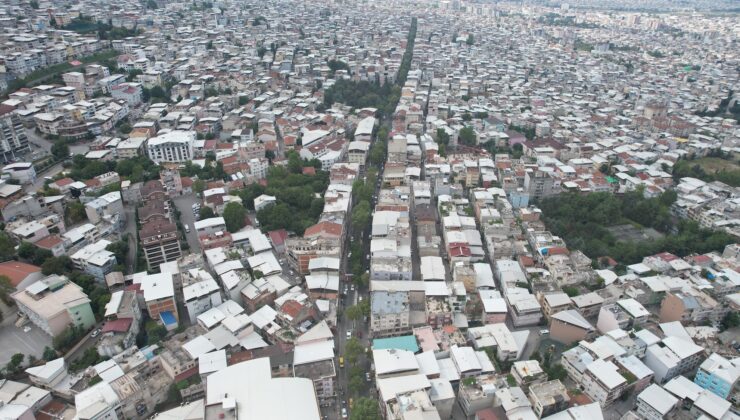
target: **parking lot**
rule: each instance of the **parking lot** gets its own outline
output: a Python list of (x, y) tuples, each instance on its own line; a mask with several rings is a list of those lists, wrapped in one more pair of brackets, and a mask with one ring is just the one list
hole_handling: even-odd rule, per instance
[(25, 325), (31, 327), (30, 331), (24, 332), (22, 327), (18, 328), (14, 326), (15, 316), (5, 319), (0, 328), (0, 341), (3, 346), (3, 350), (0, 354), (0, 367), (8, 363), (13, 355), (17, 353), (25, 354), (27, 356), (32, 355), (39, 359), (42, 357), (44, 348), (47, 346), (52, 347), (52, 341), (51, 337), (32, 324), (28, 323)]

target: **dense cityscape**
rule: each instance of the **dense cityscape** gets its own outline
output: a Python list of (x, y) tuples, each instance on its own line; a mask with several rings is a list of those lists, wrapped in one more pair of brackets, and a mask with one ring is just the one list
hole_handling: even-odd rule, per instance
[(315, 420), (639, 420), (740, 420), (740, 4), (735, 0), (529, 0), (513, 2), (485, 0), (325, 0), (123, 1), (5, 0), (0, 9), (0, 419)]

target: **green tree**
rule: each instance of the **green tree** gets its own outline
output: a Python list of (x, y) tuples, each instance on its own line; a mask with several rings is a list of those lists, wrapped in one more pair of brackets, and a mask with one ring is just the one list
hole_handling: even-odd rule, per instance
[(386, 155), (386, 147), (385, 143), (378, 140), (379, 141), (375, 141), (370, 150), (369, 155), (369, 159), (372, 164), (376, 165), (380, 165), (385, 161)]
[(195, 193), (198, 194), (202, 193), (205, 189), (206, 185), (204, 181), (200, 179), (193, 181), (193, 183), (192, 188)]
[(223, 213), (223, 217), (228, 231), (232, 233), (237, 232), (247, 224), (245, 219), (247, 214), (245, 207), (238, 203), (234, 202), (230, 202), (225, 206)]
[(18, 248), (18, 257), (28, 260), (32, 259), (36, 251), (37, 247), (30, 242), (22, 241)]
[(345, 347), (345, 355), (349, 363), (353, 364), (357, 362), (357, 358), (364, 352), (364, 349), (357, 338), (353, 337), (346, 342)]
[(12, 374), (18, 373), (23, 362), (25, 358), (25, 354), (17, 353), (12, 356), (10, 361), (6, 364), (5, 370), (7, 373)]
[(11, 279), (5, 275), (0, 275), (0, 298), (6, 305), (10, 306), (14, 303), (10, 296), (10, 295), (14, 290)]
[(288, 155), (288, 170), (292, 173), (298, 174), (302, 172), (303, 167), (303, 163), (298, 153), (294, 151), (290, 151), (287, 155)]
[(740, 313), (733, 311), (727, 313), (721, 322), (721, 326), (722, 330), (726, 330), (732, 328), (740, 326)]
[(67, 144), (62, 140), (58, 140), (52, 145), (51, 149), (51, 153), (56, 159), (60, 160), (68, 158), (70, 154), (69, 148)]
[(461, 144), (469, 146), (475, 146), (477, 143), (477, 137), (473, 127), (467, 126), (460, 130), (459, 135), (459, 139)]
[(200, 219), (207, 219), (215, 217), (215, 213), (214, 212), (211, 208), (207, 206), (202, 206), (199, 212), (199, 215)]
[(352, 305), (354, 306), (349, 306), (345, 311), (345, 316), (349, 319), (353, 321), (356, 321), (362, 319), (363, 315), (364, 315), (362, 309), (359, 305)]
[(34, 9), (39, 9), (39, 4), (37, 0), (31, 0), (29, 3), (30, 7)]
[(471, 46), (475, 43), (473, 34), (468, 34), (468, 36), (466, 40), (466, 44), (470, 46)]
[(379, 420), (380, 418), (377, 401), (375, 399), (366, 397), (355, 399), (352, 410), (350, 414), (350, 420)]
[(369, 224), (371, 216), (370, 204), (366, 201), (362, 201), (355, 206), (352, 212), (352, 221), (355, 232), (363, 232)]
[(55, 350), (48, 346), (45, 346), (42, 357), (44, 360), (49, 361), (54, 360), (58, 358), (58, 356)]
[(62, 275), (71, 272), (73, 268), (73, 264), (69, 256), (63, 255), (62, 256), (54, 257), (48, 259), (41, 265), (41, 270), (44, 275), (48, 275), (55, 274)]
[(156, 1), (152, 0), (147, 0), (146, 7), (149, 9), (158, 9), (158, 5), (157, 5)]
[(70, 202), (67, 207), (67, 214), (66, 214), (69, 224), (76, 224), (81, 222), (87, 220), (87, 216), (84, 205), (78, 201), (75, 200)]

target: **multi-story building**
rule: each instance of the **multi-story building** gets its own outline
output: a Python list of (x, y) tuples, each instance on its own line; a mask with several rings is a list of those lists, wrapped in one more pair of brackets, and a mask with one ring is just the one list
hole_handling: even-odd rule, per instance
[(408, 292), (402, 291), (373, 291), (371, 297), (371, 332), (374, 337), (379, 337), (401, 335), (410, 332), (411, 326), (410, 321), (409, 300), (409, 296)]
[(595, 401), (597, 401), (603, 406), (608, 405), (621, 395), (626, 389), (628, 384), (626, 379), (618, 372), (618, 368), (614, 363), (600, 359), (589, 364), (583, 374), (581, 381), (585, 393)]
[(293, 376), (307, 378), (313, 381), (316, 394), (320, 401), (325, 401), (335, 396), (336, 368), (334, 362), (334, 336), (326, 322), (321, 322), (296, 339), (295, 343), (293, 363)]
[(170, 131), (148, 140), (147, 145), (147, 153), (150, 159), (156, 163), (172, 162), (177, 163), (182, 163), (193, 159), (193, 151), (195, 140), (195, 132), (191, 131)]
[(85, 330), (95, 325), (95, 318), (90, 305), (90, 301), (80, 286), (69, 281), (66, 277), (53, 275), (32, 284), (24, 290), (16, 292), (11, 296), (18, 306), (18, 310), (22, 313), (34, 324), (51, 336), (56, 337), (72, 324), (76, 325)]
[(112, 272), (117, 262), (116, 258), (114, 253), (105, 249), (112, 242), (102, 239), (83, 247), (70, 256), (75, 268), (93, 276), (99, 281), (103, 281), (106, 274)]
[(678, 405), (678, 399), (658, 385), (652, 384), (639, 394), (636, 400), (637, 414), (642, 418), (648, 420), (661, 420), (667, 418), (668, 414)]
[(740, 377), (740, 359), (737, 358), (729, 360), (716, 353), (712, 353), (700, 366), (694, 379), (694, 382), (703, 388), (712, 392), (722, 398), (727, 399), (730, 393), (734, 388)]
[(175, 327), (179, 318), (177, 308), (173, 277), (171, 273), (161, 273), (148, 275), (145, 273), (138, 273), (133, 275), (133, 282), (140, 285), (147, 311), (151, 319), (161, 321), (169, 328), (170, 326)]
[(676, 376), (689, 373), (698, 367), (704, 358), (704, 349), (688, 340), (672, 336), (663, 339), (661, 343), (649, 346), (645, 354), (644, 363), (655, 373), (655, 382), (659, 384), (663, 384)]
[(568, 408), (570, 399), (566, 388), (559, 379), (554, 381), (541, 382), (533, 384), (529, 387), (529, 400), (532, 404), (532, 408), (539, 418), (543, 418), (562, 411)]
[[(28, 162), (18, 162), (3, 166), (2, 171), (3, 175), (6, 175), (22, 184), (29, 184), (35, 182), (36, 178), (36, 172), (32, 163)], [(0, 130), (2, 130), (1, 126)]]
[(97, 224), (104, 220), (115, 225), (121, 229), (125, 223), (125, 215), (121, 193), (118, 191), (114, 191), (101, 196), (85, 204), (85, 211), (89, 221), (94, 224)]
[(151, 270), (155, 270), (163, 263), (177, 260), (182, 254), (177, 227), (175, 224), (165, 220), (158, 219), (152, 220), (143, 225), (139, 233), (140, 240), (148, 266)]
[[(216, 281), (212, 278), (206, 278), (202, 280), (183, 287), (183, 299), (191, 323), (194, 324), (198, 316), (208, 310), (221, 304), (222, 302), (221, 290)], [(203, 271), (201, 278), (206, 277), (210, 277), (209, 273)]]
[(21, 152), (29, 150), (28, 140), (20, 117), (4, 106), (0, 108), (0, 152), (3, 156), (3, 160), (6, 161), (10, 158), (15, 158), (15, 154)]

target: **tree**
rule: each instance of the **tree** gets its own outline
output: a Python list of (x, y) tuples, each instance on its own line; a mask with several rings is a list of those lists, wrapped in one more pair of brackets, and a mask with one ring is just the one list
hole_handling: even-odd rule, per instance
[(22, 363), (25, 358), (25, 355), (21, 353), (17, 353), (12, 356), (10, 361), (6, 364), (5, 371), (9, 374), (14, 374), (19, 372)]
[(124, 239), (124, 240), (119, 241), (109, 244), (106, 248), (106, 250), (114, 253), (118, 263), (122, 263), (126, 261), (126, 257), (129, 251), (129, 247), (128, 240)]
[(157, 3), (153, 0), (147, 0), (146, 7), (149, 9), (158, 9), (158, 7)]
[(88, 219), (87, 216), (84, 205), (79, 202), (75, 200), (69, 203), (67, 207), (67, 214), (66, 214), (69, 224), (76, 224)]
[(468, 34), (468, 36), (466, 40), (466, 44), (470, 46), (474, 44), (474, 38), (473, 34)]
[(350, 393), (357, 395), (361, 392), (364, 386), (364, 381), (362, 377), (363, 376), (352, 375), (349, 380), (348, 386)]
[(62, 140), (58, 140), (52, 145), (51, 150), (51, 154), (58, 160), (65, 159), (69, 157), (70, 153), (68, 145)]
[(370, 221), (371, 215), (370, 204), (366, 201), (362, 201), (357, 205), (356, 205), (352, 212), (352, 221), (355, 232), (361, 232), (365, 230), (368, 225)]
[(292, 173), (302, 173), (303, 163), (298, 153), (294, 151), (290, 151), (288, 154), (288, 170)]
[(36, 246), (29, 242), (22, 241), (18, 248), (18, 257), (28, 260), (32, 259), (36, 251)]
[(378, 404), (375, 399), (366, 397), (355, 399), (352, 410), (350, 414), (350, 420), (376, 420), (380, 419), (378, 408)]
[(193, 183), (192, 188), (195, 193), (198, 194), (202, 193), (205, 189), (206, 185), (204, 181), (200, 179), (193, 181)]
[(207, 219), (215, 217), (215, 213), (214, 212), (211, 208), (207, 206), (202, 206), (199, 212), (199, 215), (200, 219)]
[(232, 233), (237, 232), (247, 224), (245, 220), (247, 213), (245, 207), (239, 203), (233, 202), (229, 202), (226, 206), (223, 212), (223, 217), (228, 231)]
[(37, 0), (31, 0), (29, 3), (32, 9), (39, 9), (39, 4)]
[(471, 146), (475, 146), (477, 143), (477, 137), (473, 127), (467, 126), (460, 130), (459, 135), (460, 142), (464, 145)]
[(386, 147), (385, 143), (380, 141), (376, 141), (370, 149), (369, 158), (372, 164), (376, 165), (380, 165), (385, 161), (386, 155)]
[(66, 274), (73, 270), (73, 264), (69, 256), (63, 255), (62, 256), (49, 258), (42, 264), (41, 268), (42, 274), (47, 275), (55, 274), (60, 275)]
[(345, 349), (345, 355), (349, 363), (352, 364), (356, 363), (358, 356), (363, 353), (364, 349), (357, 338), (353, 337), (346, 342)]
[(345, 316), (349, 319), (353, 321), (356, 321), (362, 319), (363, 315), (364, 315), (362, 309), (359, 305), (352, 305), (354, 306), (349, 306), (345, 311)]
[(548, 380), (564, 380), (567, 376), (567, 372), (561, 364), (558, 363), (553, 365), (547, 370)]
[(732, 311), (727, 313), (721, 322), (721, 326), (722, 330), (726, 330), (732, 328), (740, 326), (740, 313)]
[(58, 356), (55, 350), (48, 346), (46, 346), (43, 351), (42, 358), (47, 361), (55, 360)]

